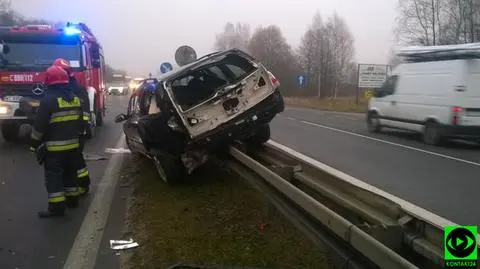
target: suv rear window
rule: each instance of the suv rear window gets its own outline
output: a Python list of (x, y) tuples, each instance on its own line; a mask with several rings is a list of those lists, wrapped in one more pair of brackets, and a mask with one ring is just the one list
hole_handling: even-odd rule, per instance
[(186, 75), (177, 79), (172, 82), (172, 88), (176, 101), (184, 111), (213, 97), (216, 92), (228, 85), (237, 83), (256, 70), (256, 67), (251, 64), (247, 59), (235, 54), (230, 54), (220, 61), (200, 69), (192, 71)]

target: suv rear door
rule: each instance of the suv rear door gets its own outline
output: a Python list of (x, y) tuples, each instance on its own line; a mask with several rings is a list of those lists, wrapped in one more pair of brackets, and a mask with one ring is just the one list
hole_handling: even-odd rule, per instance
[(168, 90), (173, 99), (178, 112), (189, 134), (192, 139), (218, 127), (218, 126), (231, 120), (253, 107), (272, 94), (275, 90), (270, 79), (266, 69), (261, 65), (254, 62), (243, 55), (238, 53), (229, 53), (204, 66), (200, 67), (173, 81)]

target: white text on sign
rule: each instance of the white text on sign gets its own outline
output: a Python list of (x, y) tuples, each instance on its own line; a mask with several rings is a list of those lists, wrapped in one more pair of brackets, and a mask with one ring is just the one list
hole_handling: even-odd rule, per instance
[(29, 74), (16, 74), (14, 75), (10, 75), (9, 79), (13, 82), (33, 82), (33, 75)]

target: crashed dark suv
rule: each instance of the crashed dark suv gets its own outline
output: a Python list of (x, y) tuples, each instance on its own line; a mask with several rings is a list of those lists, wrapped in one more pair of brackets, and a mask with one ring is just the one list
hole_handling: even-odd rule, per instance
[(153, 159), (160, 176), (165, 181), (171, 183), (179, 180), (207, 161), (209, 155), (236, 140), (242, 141), (248, 145), (259, 145), (269, 140), (270, 136), (269, 124), (276, 114), (284, 111), (284, 102), (280, 92), (278, 79), (260, 63), (243, 51), (234, 49), (207, 55), (189, 64), (151, 81), (142, 83), (132, 94), (127, 115), (123, 114), (118, 115), (115, 122), (124, 122), (124, 131), (129, 148), (135, 153), (141, 153)]

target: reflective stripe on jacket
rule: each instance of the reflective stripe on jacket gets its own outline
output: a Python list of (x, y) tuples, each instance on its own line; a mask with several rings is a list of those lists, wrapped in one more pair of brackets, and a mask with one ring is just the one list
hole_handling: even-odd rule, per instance
[(54, 87), (48, 91), (47, 95), (42, 99), (35, 118), (31, 135), (32, 146), (36, 148), (40, 143), (44, 142), (47, 150), (51, 152), (58, 152), (72, 150), (80, 147), (78, 135), (82, 130), (83, 126), (83, 114), (79, 97), (67, 98), (73, 95), (67, 85), (63, 85)]

